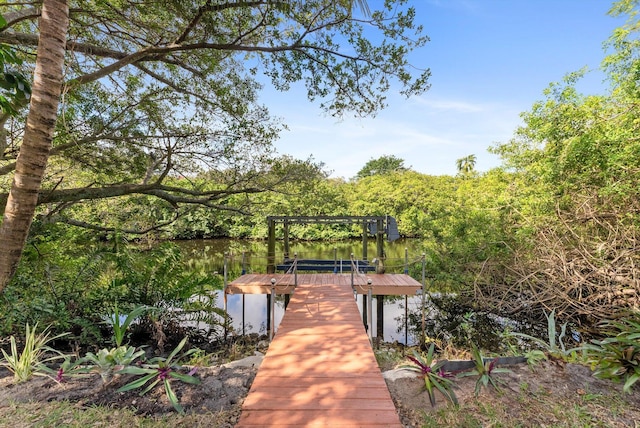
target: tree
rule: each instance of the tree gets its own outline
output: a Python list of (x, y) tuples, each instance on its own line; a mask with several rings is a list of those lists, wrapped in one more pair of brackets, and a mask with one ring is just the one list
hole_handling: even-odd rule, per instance
[(24, 139), (17, 162), (11, 190), (8, 196), (2, 224), (0, 228), (0, 240), (2, 247), (0, 254), (0, 291), (12, 276), (22, 253), (38, 199), (38, 195), (53, 137), (62, 82), (65, 42), (68, 25), (68, 8), (65, 0), (43, 0), (40, 22), (40, 37), (36, 54), (37, 58), (34, 74), (33, 95), (24, 133)]
[(476, 155), (472, 154), (456, 160), (456, 166), (459, 173), (464, 176), (471, 174), (474, 170), (476, 162)]
[(376, 159), (370, 159), (356, 175), (356, 179), (359, 179), (370, 176), (387, 174), (395, 171), (399, 172), (408, 170), (404, 165), (404, 160), (393, 155), (384, 155)]
[[(244, 208), (227, 204), (232, 196), (275, 190), (280, 184), (305, 178), (310, 170), (320, 174), (320, 165), (291, 163), (274, 155), (271, 144), (282, 128), (257, 101), (263, 75), (279, 90), (287, 90), (293, 82), (304, 81), (309, 98), (333, 115), (371, 115), (385, 106), (385, 95), (395, 81), (404, 95), (418, 94), (427, 89), (428, 69), (416, 76), (406, 58), (410, 51), (428, 42), (413, 22), (413, 8), (402, 9), (405, 2), (387, 2), (382, 9), (365, 16), (355, 16), (352, 0), (289, 2), (262, 0), (243, 2), (184, 1), (148, 2), (73, 0), (70, 5), (71, 24), (65, 41), (63, 101), (58, 121), (48, 124), (53, 137), (51, 149), (37, 167), (44, 180), (35, 192), (35, 209), (21, 211), (20, 228), (3, 227), (0, 236), (2, 243), (12, 235), (25, 237), (37, 205), (43, 219), (82, 224), (70, 216), (79, 204), (110, 198), (131, 198), (135, 194), (157, 199), (179, 216), (192, 204), (241, 212)], [(50, 36), (35, 24), (42, 13), (35, 3), (0, 6), (7, 25), (0, 30), (0, 42), (24, 52), (28, 62), (39, 39)], [(0, 175), (17, 175), (26, 138), (19, 116), (9, 128), (9, 142), (1, 158)], [(6, 284), (20, 254), (6, 253), (3, 245), (0, 263), (10, 266), (0, 278), (0, 289)], [(215, 170), (216, 183), (192, 180), (198, 173)], [(11, 198), (9, 194), (0, 194), (0, 205)]]
[(499, 266), (485, 265), (485, 272), (493, 273), (476, 282), (483, 301), (508, 313), (543, 315), (543, 309), (555, 309), (558, 316), (589, 328), (604, 318), (616, 318), (636, 309), (640, 300), (639, 252), (640, 218), (640, 143), (638, 139), (640, 115), (636, 107), (640, 101), (640, 85), (638, 79), (640, 44), (638, 40), (638, 0), (616, 2), (610, 13), (629, 15), (629, 21), (621, 28), (615, 30), (609, 41), (610, 53), (602, 63), (612, 85), (605, 95), (586, 95), (579, 93), (576, 86), (587, 70), (570, 73), (562, 82), (551, 84), (545, 91), (545, 99), (534, 104), (531, 110), (522, 115), (524, 125), (518, 129), (513, 140), (494, 149), (503, 159), (506, 167), (516, 174), (509, 189), (514, 199), (509, 209), (516, 213), (512, 234), (519, 238), (509, 262)]

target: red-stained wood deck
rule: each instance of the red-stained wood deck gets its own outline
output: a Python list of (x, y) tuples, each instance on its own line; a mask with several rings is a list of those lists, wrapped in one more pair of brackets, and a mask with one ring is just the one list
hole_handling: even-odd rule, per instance
[[(242, 407), (242, 413), (237, 427), (391, 427), (401, 428), (399, 417), (378, 366), (355, 301), (350, 283), (336, 283), (339, 276), (318, 274), (315, 279), (310, 275), (299, 275), (299, 281), (282, 321), (261, 365)], [(325, 282), (328, 278), (334, 278), (334, 283)], [(309, 276), (303, 283), (300, 278)]]
[[(421, 284), (410, 276), (403, 274), (355, 274), (353, 280), (355, 291), (359, 294), (368, 294), (368, 281), (371, 279), (372, 295), (415, 295), (417, 291), (422, 288)], [(226, 290), (227, 294), (271, 294), (271, 280), (276, 278), (275, 294), (291, 294), (295, 288), (295, 274), (245, 274), (228, 284)], [(311, 274), (305, 273), (297, 275), (298, 285), (322, 285), (331, 284), (351, 286), (352, 274), (341, 274), (327, 273)]]

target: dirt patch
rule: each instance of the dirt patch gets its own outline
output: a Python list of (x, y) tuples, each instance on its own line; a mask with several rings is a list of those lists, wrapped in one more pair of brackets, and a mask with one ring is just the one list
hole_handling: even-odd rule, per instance
[[(136, 414), (153, 417), (175, 413), (175, 409), (169, 401), (161, 384), (141, 397), (137, 391), (117, 392), (117, 389), (133, 379), (129, 376), (118, 376), (105, 385), (98, 374), (75, 378), (61, 384), (44, 377), (36, 377), (26, 383), (14, 384), (9, 372), (2, 372), (0, 380), (0, 408), (12, 401), (19, 403), (34, 402), (69, 401), (82, 406), (107, 406), (113, 408), (124, 408), (133, 409)], [(198, 386), (175, 381), (171, 385), (186, 413), (199, 413), (224, 412), (227, 422), (220, 427), (233, 427), (240, 415), (241, 406), (258, 369), (254, 367), (219, 367), (199, 368), (195, 376), (202, 380)]]
[[(475, 394), (476, 377), (464, 377), (455, 379), (455, 392), (460, 404), (460, 411), (477, 415), (476, 420), (490, 422), (491, 417), (484, 415), (488, 403), (494, 411), (502, 411), (510, 413), (506, 418), (521, 426), (533, 427), (554, 426), (562, 421), (561, 416), (564, 410), (571, 408), (580, 408), (589, 415), (591, 426), (624, 427), (637, 427), (636, 421), (640, 421), (640, 391), (636, 388), (632, 394), (622, 394), (622, 385), (599, 379), (593, 377), (589, 368), (578, 364), (546, 362), (539, 364), (533, 372), (526, 364), (506, 367), (512, 372), (493, 375), (500, 381), (500, 390), (482, 388), (477, 398)], [(387, 384), (405, 427), (423, 427), (425, 414), (436, 414), (439, 409), (450, 405), (443, 395), (436, 391), (436, 407), (431, 406), (421, 378), (401, 378), (394, 381), (387, 380)]]

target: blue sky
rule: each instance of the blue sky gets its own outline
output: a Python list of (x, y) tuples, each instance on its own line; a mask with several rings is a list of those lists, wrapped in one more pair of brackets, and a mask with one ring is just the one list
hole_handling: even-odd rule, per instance
[[(315, 160), (323, 162), (333, 177), (352, 178), (369, 160), (385, 155), (393, 155), (403, 159), (406, 166), (422, 173), (436, 175), (456, 173), (455, 160), (473, 153), (477, 156), (476, 170), (484, 171), (499, 165), (500, 160), (486, 151), (495, 142), (507, 142), (520, 122), (520, 113), (528, 110), (536, 100), (542, 99), (542, 93), (549, 83), (561, 80), (565, 74), (586, 67), (597, 70), (604, 55), (603, 43), (615, 29), (624, 23), (624, 18), (612, 18), (606, 14), (613, 2), (605, 0), (412, 0), (419, 20), (431, 40), (424, 48), (412, 54), (412, 63), (418, 67), (431, 69), (431, 89), (421, 96), (408, 99), (389, 93), (389, 107), (374, 118), (337, 120), (324, 114), (317, 105), (308, 101), (300, 87), (285, 93), (265, 90), (262, 100), (274, 115), (281, 117), (289, 128), (275, 144), (277, 152), (304, 159), (312, 155)], [(601, 93), (605, 87), (602, 74), (594, 71), (579, 87), (586, 93)], [(374, 8), (377, 1), (369, 0), (370, 8)]]

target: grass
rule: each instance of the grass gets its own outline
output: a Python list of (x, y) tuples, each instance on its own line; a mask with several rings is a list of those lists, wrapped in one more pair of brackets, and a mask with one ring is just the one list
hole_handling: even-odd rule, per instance
[[(558, 396), (542, 393), (532, 394), (526, 386), (522, 385), (516, 396), (513, 392), (490, 394), (485, 394), (473, 400), (468, 400), (457, 408), (450, 405), (440, 408), (433, 412), (424, 412), (424, 428), (449, 427), (491, 427), (495, 428), (504, 427), (535, 427), (544, 426), (558, 428), (607, 428), (631, 426), (632, 416), (625, 418), (625, 413), (633, 409), (633, 404), (616, 397), (587, 393), (570, 398), (558, 399)], [(511, 399), (508, 395), (515, 395)]]
[(102, 407), (83, 407), (67, 402), (50, 402), (46, 403), (12, 403), (0, 408), (0, 427), (23, 428), (47, 428), (52, 426), (70, 428), (104, 427), (115, 428), (137, 428), (206, 427), (223, 426), (228, 419), (223, 412), (188, 415), (183, 416), (175, 414), (158, 418), (151, 418), (135, 414), (132, 410), (126, 410)]

